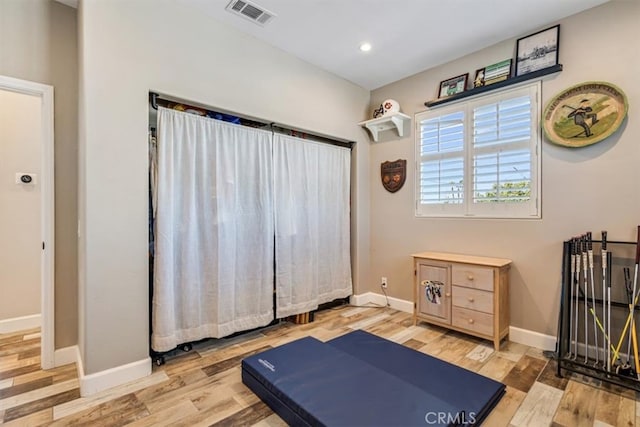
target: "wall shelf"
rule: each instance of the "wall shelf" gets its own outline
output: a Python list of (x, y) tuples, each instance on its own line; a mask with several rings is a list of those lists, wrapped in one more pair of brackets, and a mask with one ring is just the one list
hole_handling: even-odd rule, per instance
[(519, 76), (509, 78), (509, 79), (486, 86), (482, 86), (466, 90), (463, 92), (443, 98), (425, 102), (424, 105), (430, 108), (458, 100), (489, 91), (510, 86), (527, 81), (537, 79), (560, 72), (563, 68), (562, 64), (558, 64), (556, 65)]
[(398, 112), (392, 114), (358, 123), (360, 125), (368, 129), (372, 136), (374, 141), (378, 141), (380, 132), (396, 128), (399, 137), (403, 137), (405, 132), (405, 123), (409, 123), (411, 119), (408, 115)]

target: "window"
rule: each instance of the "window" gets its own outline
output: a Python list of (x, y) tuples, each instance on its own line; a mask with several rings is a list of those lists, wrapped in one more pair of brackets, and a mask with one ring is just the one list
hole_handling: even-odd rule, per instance
[(427, 111), (416, 115), (416, 216), (527, 218), (540, 218), (539, 196), (540, 176), (539, 82), (533, 84)]

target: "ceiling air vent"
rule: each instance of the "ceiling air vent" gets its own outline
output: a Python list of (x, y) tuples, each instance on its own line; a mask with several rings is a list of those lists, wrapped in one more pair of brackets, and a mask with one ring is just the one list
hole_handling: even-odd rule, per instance
[(268, 10), (246, 0), (233, 0), (227, 5), (226, 10), (250, 20), (260, 25), (264, 25), (271, 21), (276, 15)]

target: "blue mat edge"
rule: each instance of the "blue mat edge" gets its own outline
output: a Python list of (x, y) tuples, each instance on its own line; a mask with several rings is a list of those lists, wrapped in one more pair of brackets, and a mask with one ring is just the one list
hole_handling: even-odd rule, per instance
[(500, 391), (493, 396), (488, 405), (484, 408), (480, 414), (476, 414), (476, 421), (473, 425), (481, 425), (487, 417), (492, 411), (506, 393), (506, 386), (504, 386)]
[(267, 389), (263, 384), (246, 370), (243, 368), (241, 372), (242, 383), (244, 384), (264, 402), (275, 413), (289, 425), (300, 426), (312, 426), (306, 420), (302, 418), (286, 404), (276, 396), (276, 394)]
[[(299, 414), (294, 408), (278, 397), (274, 391), (265, 386), (260, 379), (256, 378), (252, 373), (254, 368), (246, 363), (243, 359), (241, 372), (242, 382), (250, 389), (281, 418), (290, 425), (313, 426), (317, 425), (322, 426), (323, 424), (306, 412)], [(481, 425), (506, 393), (506, 387), (503, 383), (493, 380), (502, 386), (492, 396), (483, 408), (480, 413), (475, 414), (474, 422), (462, 424), (449, 424), (454, 425), (474, 426)], [(313, 340), (324, 345), (330, 345), (330, 340), (323, 342), (311, 336), (306, 336), (291, 342), (307, 339)], [(361, 331), (373, 336), (378, 339), (387, 341), (401, 347), (411, 350), (411, 349), (380, 336), (363, 331)], [(361, 359), (362, 363), (372, 366), (377, 369), (382, 369)], [(349, 332), (345, 335), (358, 332), (358, 330)]]

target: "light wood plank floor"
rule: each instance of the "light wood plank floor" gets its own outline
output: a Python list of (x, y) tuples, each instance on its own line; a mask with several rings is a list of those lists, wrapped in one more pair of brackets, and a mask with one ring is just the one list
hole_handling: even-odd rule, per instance
[(177, 351), (167, 357), (167, 364), (156, 368), (150, 377), (84, 398), (80, 398), (75, 363), (46, 371), (39, 369), (40, 336), (37, 329), (11, 334), (0, 334), (0, 422), (1, 426), (80, 425), (119, 426), (194, 426), (227, 425), (272, 427), (286, 424), (241, 383), (240, 362), (244, 357), (304, 336), (313, 336), (324, 341), (359, 328), (503, 382), (507, 387), (507, 392), (485, 422), (485, 426), (640, 426), (640, 406), (635, 392), (589, 380), (580, 376), (560, 379), (555, 376), (555, 362), (547, 360), (539, 350), (514, 343), (503, 343), (500, 352), (493, 351), (492, 343), (424, 324), (413, 326), (411, 315), (388, 308), (368, 308), (344, 306), (316, 313), (316, 321), (305, 325), (284, 323), (229, 339), (208, 340), (195, 344), (191, 353)]

